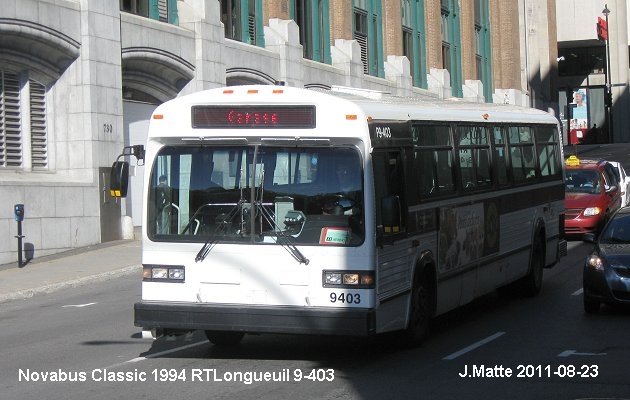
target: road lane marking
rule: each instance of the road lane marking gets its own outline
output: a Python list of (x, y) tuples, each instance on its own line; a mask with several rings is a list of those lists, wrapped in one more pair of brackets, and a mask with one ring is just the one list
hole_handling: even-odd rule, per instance
[(106, 367), (106, 369), (112, 369), (123, 366), (127, 364), (136, 363), (144, 361), (148, 359), (156, 358), (173, 353), (185, 350), (209, 343), (208, 340), (204, 340), (204, 341), (192, 343), (187, 345), (155, 353), (144, 356), (138, 357), (119, 363)]
[(72, 307), (77, 308), (81, 308), (97, 304), (96, 302), (92, 302), (92, 303), (81, 304), (67, 305), (62, 306), (62, 308), (68, 308)]
[(442, 359), (444, 360), (452, 360), (462, 355), (472, 351), (498, 338), (507, 332), (498, 332), (469, 346), (447, 356)]
[(583, 288), (582, 288), (578, 290), (573, 293), (572, 296), (578, 296), (582, 294), (583, 292)]
[(608, 354), (606, 353), (588, 353), (578, 352), (575, 350), (566, 350), (557, 355), (559, 356), (557, 357), (567, 357), (575, 355), (576, 356), (602, 356)]

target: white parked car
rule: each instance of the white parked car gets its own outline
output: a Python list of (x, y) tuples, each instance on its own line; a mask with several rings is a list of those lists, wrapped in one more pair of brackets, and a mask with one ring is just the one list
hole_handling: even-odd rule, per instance
[(620, 186), (622, 202), (622, 207), (628, 206), (630, 203), (630, 176), (628, 176), (624, 168), (620, 162), (614, 161), (609, 161), (610, 164), (615, 168), (616, 176), (619, 182)]

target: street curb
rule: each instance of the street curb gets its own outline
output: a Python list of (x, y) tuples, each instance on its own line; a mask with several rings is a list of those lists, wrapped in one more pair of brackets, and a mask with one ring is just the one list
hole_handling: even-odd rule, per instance
[(107, 272), (78, 278), (62, 282), (53, 283), (35, 288), (25, 289), (14, 292), (0, 294), (0, 303), (15, 300), (30, 298), (38, 294), (44, 294), (56, 292), (62, 289), (81, 286), (85, 284), (106, 281), (118, 277), (133, 274), (142, 270), (142, 265), (138, 264)]

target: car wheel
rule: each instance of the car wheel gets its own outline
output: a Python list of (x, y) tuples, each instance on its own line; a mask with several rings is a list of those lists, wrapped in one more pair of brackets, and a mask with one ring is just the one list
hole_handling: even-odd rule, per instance
[(586, 313), (593, 314), (598, 313), (600, 309), (600, 302), (597, 300), (592, 299), (585, 295), (583, 298), (584, 309)]

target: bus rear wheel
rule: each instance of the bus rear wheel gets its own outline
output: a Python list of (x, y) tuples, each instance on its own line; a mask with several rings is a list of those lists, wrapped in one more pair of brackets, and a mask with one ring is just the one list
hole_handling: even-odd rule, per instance
[(207, 330), (206, 329), (205, 334), (208, 340), (213, 344), (219, 346), (235, 346), (240, 343), (244, 336), (243, 332), (214, 331)]
[(532, 297), (536, 296), (541, 292), (543, 278), (544, 256), (544, 252), (542, 243), (540, 239), (536, 239), (532, 247), (532, 253), (531, 251), (529, 273), (519, 282), (523, 293), (525, 296)]

